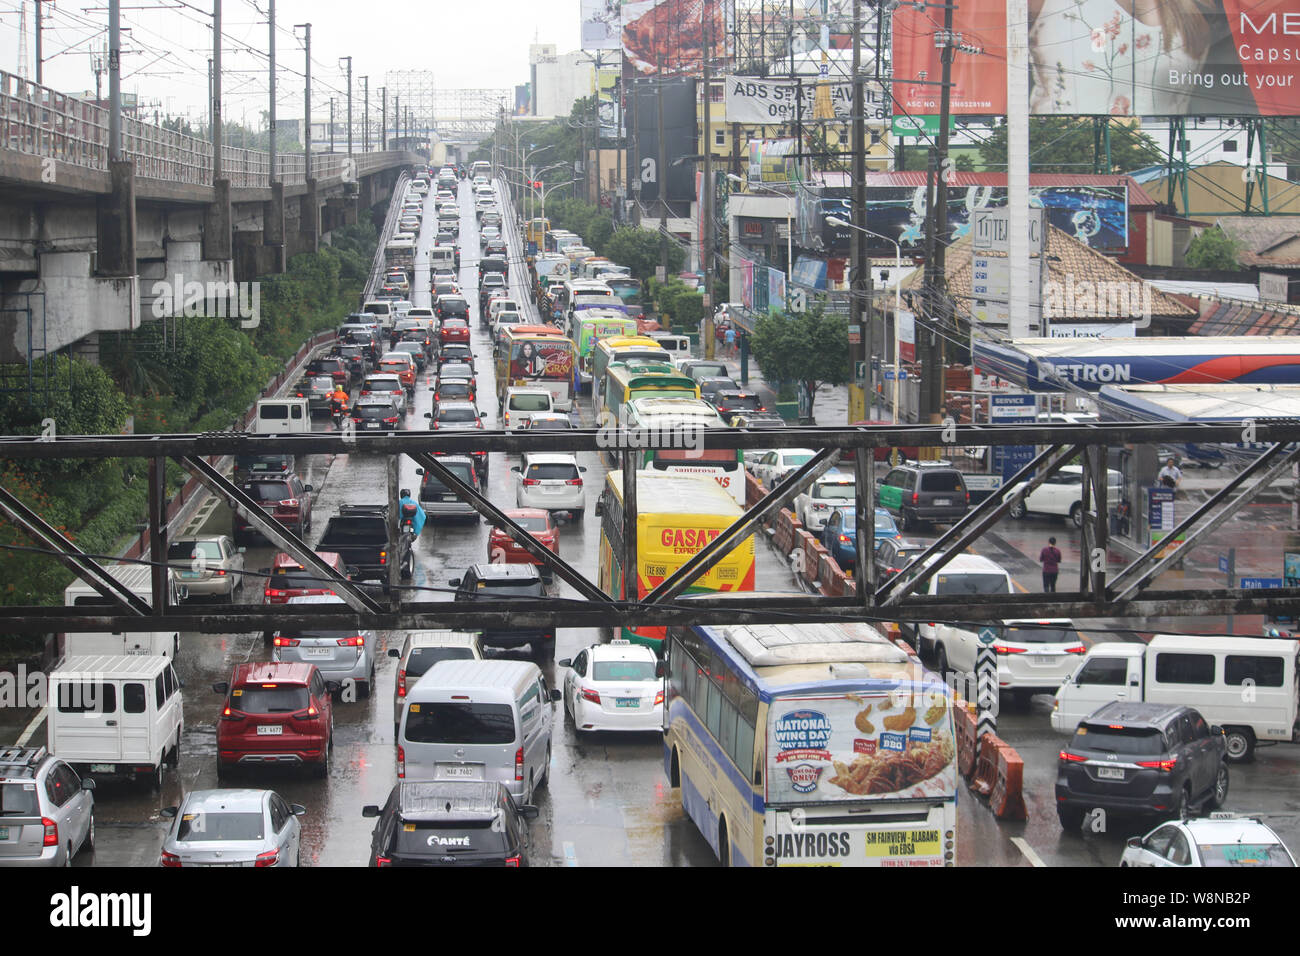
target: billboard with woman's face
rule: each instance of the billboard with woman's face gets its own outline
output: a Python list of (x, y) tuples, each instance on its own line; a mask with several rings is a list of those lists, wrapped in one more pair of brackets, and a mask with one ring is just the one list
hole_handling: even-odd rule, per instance
[[(1103, 114), (1124, 116), (1207, 115), (1300, 115), (1300, 0), (1029, 0), (1030, 112), (1039, 115)], [(952, 113), (970, 115), (1005, 114), (1006, 7), (1002, 0), (963, 0), (954, 14), (954, 30), (962, 34), (962, 43), (983, 49), (981, 55), (958, 51), (954, 57)], [(900, 6), (893, 23), (896, 113), (934, 114), (938, 108), (940, 65), (930, 13)]]
[(570, 380), (573, 374), (574, 346), (570, 340), (556, 336), (553, 341), (542, 341), (535, 339), (526, 339), (513, 343), (509, 374), (510, 381)]

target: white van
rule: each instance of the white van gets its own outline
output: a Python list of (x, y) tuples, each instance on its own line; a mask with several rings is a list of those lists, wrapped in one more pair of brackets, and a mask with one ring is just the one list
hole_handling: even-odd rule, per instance
[[(62, 634), (61, 656), (121, 655), (142, 656), (161, 655), (174, 660), (179, 644), (179, 634), (175, 630), (133, 632), (89, 632)], [(104, 568), (147, 604), (152, 605), (152, 569), (147, 565), (123, 564)], [(116, 608), (116, 603), (105, 597), (87, 582), (79, 579), (65, 589), (65, 607)], [(168, 568), (169, 604), (178, 607), (187, 596), (187, 590), (179, 584), (174, 570)]]
[(1227, 759), (1237, 761), (1249, 759), (1257, 743), (1290, 742), (1297, 740), (1297, 667), (1300, 662), (1300, 641), (1208, 635), (1154, 635), (1148, 644), (1104, 642), (1093, 645), (1073, 674), (1058, 688), (1050, 723), (1055, 731), (1073, 734), (1079, 722), (1106, 703), (1119, 700), (1185, 705), (1196, 708), (1209, 723), (1222, 726), (1228, 741)]
[(257, 401), (253, 426), (253, 431), (258, 434), (288, 434), (311, 432), (311, 418), (308, 398), (289, 397), (261, 399)]
[(407, 693), (398, 735), (398, 777), (407, 780), (467, 780), (500, 781), (520, 803), (532, 803), (534, 791), (546, 783), (550, 764), (553, 703), (560, 699), (560, 692), (549, 690), (538, 666), (526, 661), (488, 660), (444, 660), (433, 665)]
[(381, 328), (386, 330), (391, 328), (395, 320), (395, 316), (390, 301), (384, 300), (371, 300), (364, 303), (362, 309), (363, 313), (374, 315)]
[(670, 353), (674, 364), (679, 361), (692, 359), (690, 340), (688, 336), (661, 332), (653, 332), (649, 335), (664, 349)]
[[(1016, 593), (1011, 577), (1006, 570), (986, 557), (972, 554), (958, 554), (914, 592), (918, 595), (979, 595)], [(951, 666), (963, 671), (971, 669), (963, 662), (974, 659), (972, 647), (977, 638), (976, 630), (943, 623), (921, 623), (914, 625), (904, 625), (905, 633), (911, 629), (917, 640), (916, 649), (924, 658), (933, 653), (940, 672)], [(930, 558), (927, 564), (935, 562), (936, 558)]]
[(169, 660), (161, 656), (100, 656), (69, 657), (51, 672), (47, 708), (47, 747), (82, 774), (147, 780), (160, 790), (164, 764), (174, 767), (178, 764), (183, 726), (183, 702), (180, 683)]
[(428, 250), (430, 274), (442, 270), (456, 270), (455, 251), (452, 246), (435, 246)]

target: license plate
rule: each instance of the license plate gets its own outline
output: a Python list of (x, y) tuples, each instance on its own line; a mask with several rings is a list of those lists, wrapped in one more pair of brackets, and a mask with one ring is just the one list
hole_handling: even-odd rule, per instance
[(186, 579), (194, 579), (199, 578), (202, 572), (194, 571), (184, 571), (179, 573), (179, 577)]
[(441, 771), (443, 776), (449, 778), (467, 778), (472, 779), (477, 777), (478, 773), (476, 768), (468, 766), (442, 766)]
[(616, 707), (621, 708), (635, 708), (640, 706), (640, 698), (616, 698)]
[(92, 773), (114, 773), (115, 765), (111, 764), (91, 764), (88, 770)]
[(1042, 665), (1051, 665), (1057, 663), (1057, 657), (1053, 655), (1034, 655), (1031, 660), (1033, 664)]
[(1108, 779), (1123, 780), (1125, 777), (1125, 772), (1123, 768), (1101, 767), (1097, 767), (1097, 775), (1099, 779)]
[(257, 735), (283, 735), (283, 725), (259, 725), (257, 728)]
[(442, 494), (439, 499), (446, 502), (456, 502), (459, 500), (457, 495), (453, 494)]
[(302, 656), (305, 658), (330, 658), (333, 653), (332, 649), (328, 647), (306, 647), (302, 649)]
[(937, 506), (951, 506), (953, 500), (949, 499), (935, 499), (934, 504)]
[(9, 838), (9, 827), (0, 827), (0, 841), (7, 841)]

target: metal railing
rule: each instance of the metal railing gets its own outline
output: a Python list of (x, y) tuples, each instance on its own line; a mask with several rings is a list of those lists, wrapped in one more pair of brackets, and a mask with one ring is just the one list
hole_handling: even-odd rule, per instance
[[(96, 170), (108, 170), (109, 110), (0, 70), (0, 148)], [(198, 186), (212, 186), (212, 142), (129, 117), (122, 117), (122, 155), (134, 163), (137, 177)], [(413, 155), (401, 150), (348, 155), (328, 153), (312, 155), (312, 176), (319, 179), (363, 175), (372, 170), (415, 161)], [(269, 152), (222, 145), (223, 172), (233, 188), (269, 187), (271, 181)], [(277, 155), (278, 179), (288, 185), (305, 183), (305, 162), (302, 153)]]

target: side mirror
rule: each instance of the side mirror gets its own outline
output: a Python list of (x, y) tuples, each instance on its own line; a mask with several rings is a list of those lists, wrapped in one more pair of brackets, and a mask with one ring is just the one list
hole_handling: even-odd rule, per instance
[(566, 659), (561, 659), (556, 662), (556, 665), (560, 667), (572, 667), (572, 659), (568, 658), (564, 658)]
[(387, 652), (387, 656), (394, 658), (400, 658), (401, 654), (400, 650), (396, 648), (389, 648)]
[(247, 546), (241, 546), (237, 548), (237, 553), (242, 554), (247, 552)]
[(307, 808), (305, 806), (298, 804), (291, 804), (290, 807), (291, 811), (294, 816), (299, 816), (303, 815), (307, 812)]
[(87, 791), (94, 791), (96, 788), (96, 783), (94, 779), (90, 778), (86, 778), (81, 781), (81, 789)]
[(518, 808), (521, 817), (528, 821), (536, 820), (539, 814), (539, 808), (533, 805), (525, 805)]
[(551, 702), (558, 702), (562, 699), (562, 695), (560, 691), (552, 689), (549, 694), (549, 698)]
[(425, 474), (425, 470), (422, 468), (417, 468), (414, 473), (419, 476), (423, 476)]
[(655, 678), (663, 678), (666, 673), (665, 663), (662, 661), (657, 661), (655, 669)]
[(602, 516), (604, 512), (603, 503), (603, 499), (597, 499), (594, 508), (594, 515), (598, 517)]
[(461, 584), (462, 578), (457, 578), (455, 579), (450, 579), (448, 583), (450, 587), (459, 588)]
[(380, 808), (376, 805), (365, 805), (362, 809), (362, 816), (366, 818), (377, 818), (380, 814)]
[(515, 473), (521, 473), (521, 466), (512, 466), (510, 470)]
[(178, 812), (178, 806), (170, 806), (161, 809), (160, 814), (164, 817), (169, 818), (175, 818)]
[[(423, 417), (427, 419), (431, 419), (434, 417), (433, 416), (432, 412), (426, 412)], [(431, 391), (435, 389), (430, 389)]]
[(1135, 836), (1129, 838), (1126, 842), (1127, 847), (1136, 849), (1142, 847), (1142, 838)]
[(1213, 736), (1221, 736), (1224, 732), (1222, 727), (1218, 725), (1211, 725), (1210, 730), (1210, 734)]
[(212, 687), (213, 691), (219, 694), (227, 694), (229, 690), (229, 683), (224, 681), (220, 682), (213, 682)]
[(305, 492), (314, 492), (314, 486), (310, 484), (305, 484), (303, 487)]
[(585, 466), (579, 466), (579, 469), (580, 473), (586, 473), (587, 471), (587, 467)]
[(486, 418), (486, 412), (482, 411), (478, 412), (478, 416), (481, 420)]
[(335, 681), (326, 681), (326, 689), (331, 694), (339, 692), (342, 688), (341, 682)]

